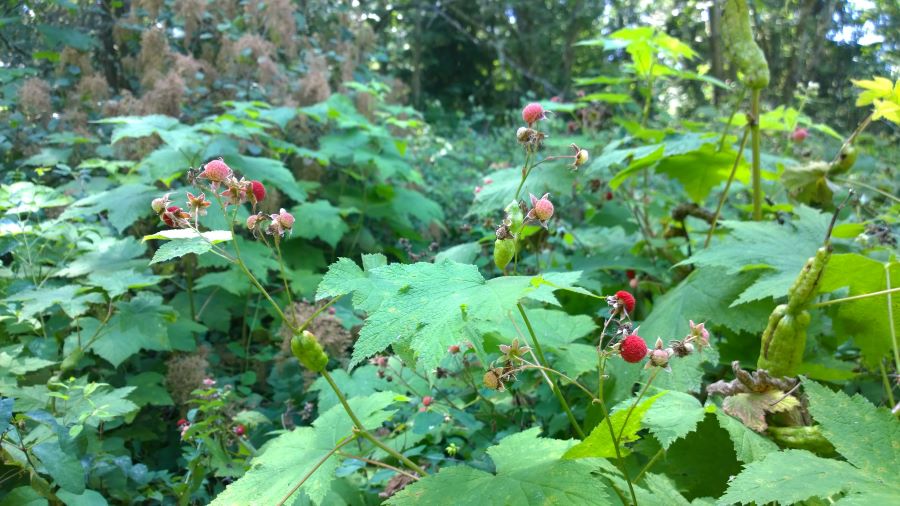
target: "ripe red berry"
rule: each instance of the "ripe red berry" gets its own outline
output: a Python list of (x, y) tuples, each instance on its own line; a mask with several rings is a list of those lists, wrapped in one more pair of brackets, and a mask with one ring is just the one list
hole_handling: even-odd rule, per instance
[(422, 399), (422, 405), (426, 407), (430, 406), (432, 404), (433, 400), (434, 399), (430, 396), (424, 396)]
[(804, 128), (796, 128), (790, 135), (791, 140), (797, 143), (803, 142), (807, 138), (809, 134), (808, 129)]
[(261, 202), (265, 199), (266, 195), (266, 190), (264, 186), (261, 182), (257, 180), (253, 180), (251, 183), (251, 189), (257, 203)]
[(544, 108), (538, 103), (530, 103), (523, 109), (522, 113), (522, 117), (525, 122), (530, 126), (537, 121), (545, 118)]
[(246, 434), (246, 429), (244, 425), (240, 424), (233, 428), (234, 433), (238, 436), (242, 436)]
[(623, 339), (620, 344), (620, 351), (621, 355), (626, 362), (632, 363), (636, 363), (642, 360), (647, 355), (648, 349), (646, 342), (639, 336), (635, 334), (632, 334)]
[(628, 280), (634, 279), (636, 274), (634, 270), (629, 269), (627, 270), (626, 271), (626, 276)]
[(222, 159), (217, 159), (211, 161), (204, 166), (204, 170), (200, 173), (198, 177), (203, 178), (215, 183), (219, 183), (223, 182), (233, 174), (232, 170)]
[(161, 216), (162, 221), (168, 226), (172, 228), (176, 228), (176, 224), (172, 216), (177, 217), (182, 213), (182, 209), (177, 206), (169, 206), (166, 210)]
[(187, 425), (190, 423), (184, 418), (182, 418), (178, 420), (177, 425), (179, 427), (181, 427), (185, 425)]
[(605, 198), (608, 202), (609, 201), (613, 200), (614, 196), (613, 193), (608, 191), (607, 193), (606, 191)]
[(452, 354), (456, 354), (459, 353), (460, 349), (459, 345), (455, 345), (455, 344), (448, 347), (448, 352)]
[(635, 306), (635, 300), (634, 296), (630, 293), (623, 290), (619, 290), (615, 295), (616, 299), (622, 304), (628, 313), (632, 312)]

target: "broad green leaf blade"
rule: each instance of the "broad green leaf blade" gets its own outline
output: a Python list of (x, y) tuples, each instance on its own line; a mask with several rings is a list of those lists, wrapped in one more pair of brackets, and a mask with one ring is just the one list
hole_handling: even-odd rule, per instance
[[(100, 323), (93, 319), (82, 322), (82, 333), (89, 336), (97, 332), (97, 337), (88, 349), (111, 363), (114, 367), (118, 367), (121, 363), (141, 350), (167, 351), (172, 348), (168, 338), (167, 326), (174, 316), (171, 308), (162, 304), (162, 297), (156, 294), (144, 291), (127, 301), (121, 301), (116, 304), (116, 311), (105, 327), (98, 329)], [(140, 326), (134, 323), (140, 321)]]
[(709, 248), (700, 251), (681, 263), (695, 265), (724, 267), (729, 277), (749, 269), (757, 270), (764, 269), (754, 283), (744, 290), (730, 305), (733, 306), (770, 297), (781, 297), (787, 295), (788, 290), (809, 257), (813, 256), (824, 240), (831, 216), (804, 206), (799, 206), (795, 208), (796, 219), (783, 225), (773, 222), (752, 222), (724, 221), (721, 226), (730, 229), (729, 237), (721, 243), (715, 243)]
[(211, 250), (212, 246), (209, 242), (200, 238), (171, 241), (161, 245), (154, 255), (150, 262), (151, 265), (182, 257), (189, 254), (201, 255)]
[(880, 479), (886, 483), (894, 482), (900, 473), (900, 422), (886, 408), (877, 408), (857, 393), (852, 398), (842, 392), (836, 392), (807, 379), (803, 384), (810, 403), (809, 410), (816, 422), (821, 425), (823, 433), (839, 453), (868, 476)]
[(745, 466), (744, 470), (730, 482), (727, 492), (719, 500), (719, 504), (763, 504), (773, 502), (781, 504), (792, 504), (815, 497), (824, 499), (856, 485), (865, 484), (867, 478), (850, 464), (837, 460), (821, 458), (804, 450), (789, 450), (769, 454), (762, 460), (753, 462)]
[(668, 391), (651, 406), (643, 418), (643, 426), (649, 429), (665, 450), (676, 440), (695, 430), (699, 422), (703, 420), (706, 412), (697, 399), (690, 394), (673, 391)]
[(214, 244), (232, 240), (232, 235), (230, 231), (224, 230), (216, 230), (204, 232), (200, 234), (191, 229), (170, 229), (166, 230), (162, 230), (153, 234), (145, 235), (142, 239), (143, 242), (154, 239), (169, 240), (182, 240), (203, 239)]
[(778, 446), (773, 442), (750, 429), (734, 417), (732, 417), (719, 410), (716, 410), (716, 416), (721, 427), (727, 431), (733, 443), (735, 452), (738, 460), (745, 463), (749, 463), (760, 460), (770, 453), (778, 451)]
[(31, 447), (32, 453), (39, 458), (49, 474), (60, 487), (76, 494), (81, 494), (85, 489), (84, 479), (85, 473), (80, 461), (73, 455), (62, 450), (57, 439), (54, 439), (40, 443)]
[[(662, 392), (644, 400), (634, 408), (633, 412), (629, 413), (629, 409), (622, 409), (610, 415), (610, 420), (613, 430), (617, 437), (621, 434), (619, 441), (621, 454), (626, 455), (628, 451), (624, 444), (638, 439), (637, 432), (641, 430), (643, 417), (651, 407), (666, 392)], [(564, 455), (564, 459), (578, 459), (594, 457), (614, 458), (618, 456), (615, 450), (615, 441), (612, 437), (607, 422), (603, 419), (598, 424), (584, 440), (571, 448)], [(632, 401), (626, 401), (630, 405)]]
[(157, 191), (154, 187), (140, 184), (125, 184), (109, 190), (91, 195), (75, 202), (64, 211), (60, 218), (69, 219), (106, 212), (110, 223), (120, 233), (134, 223), (137, 219), (150, 214), (152, 211), (149, 203)]
[[(227, 487), (211, 504), (222, 506), (266, 506), (279, 503), (304, 476), (340, 442), (351, 435), (353, 424), (341, 405), (335, 406), (320, 416), (311, 427), (302, 427), (283, 434), (267, 443), (261, 454), (251, 461), (251, 467), (244, 476)], [(393, 402), (394, 395), (390, 393), (378, 393), (368, 397), (350, 399), (349, 404), (367, 429), (377, 427), (391, 415), (385, 408)], [(331, 456), (310, 477), (293, 497), (304, 492), (314, 504), (321, 504), (331, 489), (331, 482), (334, 478), (334, 471), (339, 463), (339, 457)]]
[(539, 429), (534, 428), (505, 438), (496, 446), (489, 448), (488, 452), (495, 464), (496, 474), (486, 472), (462, 465), (447, 467), (407, 487), (389, 500), (387, 504), (398, 506), (426, 504), (430, 505), (465, 506), (479, 506), (485, 504), (510, 505), (540, 505), (555, 504), (578, 505), (599, 505), (612, 504), (604, 484), (591, 473), (597, 468), (596, 461), (572, 461), (560, 460), (560, 455), (573, 442), (538, 438)]
[[(895, 332), (900, 332), (900, 294), (895, 293), (889, 298), (885, 296), (870, 297), (841, 303), (837, 305), (834, 322), (835, 332), (845, 338), (852, 337), (854, 342), (861, 350), (866, 365), (877, 370), (879, 361), (891, 351), (891, 333), (888, 304), (890, 299)], [(819, 291), (825, 293), (847, 286), (851, 296), (886, 290), (889, 273), (892, 287), (900, 286), (900, 263), (894, 262), (887, 264), (854, 253), (833, 255), (822, 275)]]
[(309, 239), (319, 238), (334, 248), (341, 239), (350, 229), (341, 216), (341, 209), (336, 207), (326, 200), (317, 200), (313, 202), (305, 202), (293, 208), (292, 213), (300, 219), (294, 228), (294, 234), (300, 237)]

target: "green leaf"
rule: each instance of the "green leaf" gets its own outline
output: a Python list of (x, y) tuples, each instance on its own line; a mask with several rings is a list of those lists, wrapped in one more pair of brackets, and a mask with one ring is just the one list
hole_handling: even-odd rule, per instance
[(481, 244), (477, 242), (469, 242), (456, 245), (441, 251), (435, 257), (435, 263), (439, 263), (443, 261), (448, 260), (460, 263), (473, 263), (480, 254), (482, 250)]
[(292, 213), (298, 220), (292, 232), (297, 236), (308, 239), (319, 238), (334, 248), (345, 234), (350, 230), (349, 226), (343, 221), (341, 208), (333, 206), (328, 200), (317, 200), (313, 202), (305, 202), (293, 208)]
[(823, 242), (830, 220), (830, 216), (804, 206), (797, 206), (795, 210), (795, 219), (783, 225), (773, 222), (753, 222), (723, 221), (721, 226), (730, 229), (729, 238), (697, 253), (680, 264), (725, 267), (729, 277), (750, 269), (760, 271), (759, 277), (732, 302), (730, 307), (764, 298), (785, 296), (808, 258), (814, 255)]
[(65, 285), (60, 287), (48, 286), (23, 291), (8, 297), (7, 301), (21, 302), (22, 304), (17, 313), (20, 321), (31, 318), (58, 304), (70, 318), (75, 318), (84, 314), (88, 311), (90, 304), (100, 303), (104, 300), (99, 293), (92, 293), (80, 294), (88, 289), (78, 285)]
[(101, 237), (89, 239), (90, 243), (86, 248), (87, 252), (82, 254), (57, 273), (58, 276), (73, 278), (93, 273), (109, 273), (129, 269), (146, 269), (146, 260), (138, 258), (144, 255), (146, 247), (131, 236), (120, 239), (113, 237)]
[[(526, 297), (545, 302), (555, 302), (551, 291), (560, 288), (570, 288), (581, 273), (548, 273), (542, 277), (508, 276), (485, 281), (476, 266), (445, 262), (437, 264), (419, 262), (411, 265), (393, 264), (373, 269), (375, 275), (389, 279), (398, 289), (386, 297), (377, 309), (372, 308), (368, 300), (364, 301), (370, 313), (354, 347), (350, 367), (394, 344), (405, 343), (416, 353), (423, 366), (429, 369), (437, 366), (446, 353), (447, 347), (460, 342), (460, 336), (482, 333), (493, 329), (513, 311), (520, 300)], [(481, 354), (482, 344), (480, 339), (472, 339), (477, 351)], [(344, 263), (338, 267), (345, 273), (348, 266)], [(329, 280), (329, 273), (323, 281)]]
[(152, 213), (149, 203), (158, 191), (154, 187), (140, 184), (125, 184), (104, 192), (96, 193), (75, 202), (64, 211), (61, 218), (68, 219), (106, 212), (110, 223), (120, 234), (138, 219)]
[(99, 492), (92, 490), (86, 490), (80, 494), (74, 494), (66, 490), (62, 490), (57, 492), (57, 496), (63, 501), (66, 506), (105, 506), (109, 504), (104, 497)]
[(0, 506), (48, 506), (48, 501), (30, 486), (22, 486), (14, 489), (7, 493), (0, 502)]
[(106, 291), (110, 298), (115, 298), (125, 293), (129, 290), (157, 286), (164, 278), (164, 277), (144, 272), (138, 272), (133, 269), (126, 269), (126, 270), (114, 272), (100, 272), (90, 273), (85, 281), (92, 286), (98, 287)]
[(165, 386), (165, 376), (159, 373), (147, 371), (139, 374), (128, 377), (126, 382), (128, 386), (132, 386), (136, 389), (129, 395), (129, 399), (140, 407), (148, 405), (159, 406), (173, 406), (174, 402)]
[(851, 397), (841, 392), (835, 392), (813, 381), (805, 380), (803, 383), (805, 392), (809, 398), (809, 410), (816, 422), (820, 424), (824, 435), (834, 446), (838, 452), (867, 476), (879, 479), (886, 483), (893, 483), (900, 472), (900, 422), (886, 408), (877, 408), (857, 393)]
[[(703, 203), (711, 190), (722, 182), (727, 180), (731, 172), (737, 152), (729, 149), (718, 151), (714, 144), (705, 144), (696, 150), (682, 155), (668, 157), (660, 161), (654, 172), (664, 174), (680, 182), (688, 195), (694, 202)], [(748, 164), (742, 159), (735, 178), (746, 183), (749, 179), (749, 173)]]
[(159, 231), (155, 233), (143, 236), (142, 242), (155, 239), (168, 240), (187, 240), (204, 238), (209, 242), (216, 244), (226, 241), (232, 240), (232, 235), (230, 231), (224, 230), (215, 230), (199, 233), (191, 229), (168, 229)]
[(499, 444), (486, 450), (495, 464), (496, 474), (461, 465), (445, 468), (408, 486), (388, 500), (387, 504), (397, 506), (426, 504), (433, 505), (464, 506), (490, 504), (505, 504), (540, 505), (555, 504), (580, 505), (599, 505), (612, 504), (603, 482), (592, 475), (597, 466), (593, 461), (569, 461), (560, 459), (561, 454), (572, 445), (572, 441), (563, 441), (536, 437), (541, 429), (534, 428), (505, 438)]
[(781, 504), (793, 504), (815, 497), (823, 499), (869, 481), (865, 476), (847, 462), (821, 458), (804, 450), (787, 450), (769, 454), (761, 460), (746, 465), (743, 471), (730, 482), (726, 494), (719, 499), (719, 504), (763, 504), (773, 502)]
[(389, 278), (381, 275), (377, 268), (387, 265), (387, 258), (380, 254), (364, 255), (362, 256), (363, 268), (359, 267), (354, 261), (347, 258), (340, 258), (331, 265), (318, 286), (316, 296), (317, 301), (329, 298), (353, 293), (353, 306), (364, 312), (371, 312), (379, 308), (384, 299), (395, 292), (399, 285)]
[(64, 451), (55, 437), (53, 440), (42, 442), (31, 447), (31, 451), (41, 461), (48, 473), (61, 488), (80, 495), (85, 489), (84, 477), (85, 473), (80, 461), (70, 453)]
[[(864, 362), (869, 368), (877, 369), (879, 361), (891, 351), (891, 323), (888, 317), (893, 314), (893, 325), (896, 332), (900, 332), (900, 295), (894, 294), (890, 298), (886, 296), (871, 297), (837, 304), (834, 329), (837, 334), (846, 337), (852, 337), (854, 342), (861, 350)], [(849, 296), (871, 293), (887, 289), (887, 275), (890, 274), (891, 287), (900, 286), (900, 262), (884, 263), (854, 253), (833, 255), (822, 275), (819, 288), (820, 293), (826, 293), (844, 287), (849, 287)], [(889, 311), (888, 304), (889, 299), (892, 307)]]
[(665, 158), (687, 154), (699, 150), (705, 145), (717, 142), (718, 136), (714, 134), (689, 133), (672, 137), (658, 144), (648, 145), (637, 148), (611, 151), (603, 153), (590, 167), (592, 172), (611, 165), (617, 165), (626, 161), (630, 161), (627, 167), (617, 173), (610, 181), (610, 187), (616, 189), (627, 179), (656, 162)]
[[(167, 326), (173, 316), (171, 308), (162, 304), (162, 296), (148, 292), (141, 292), (130, 300), (116, 303), (116, 312), (109, 321), (99, 332), (98, 336), (89, 349), (112, 364), (117, 367), (128, 358), (142, 350), (167, 351), (171, 349), (168, 337)], [(82, 321), (82, 334), (89, 336), (93, 335), (100, 323), (94, 319)], [(140, 321), (140, 326), (134, 323)]]
[(665, 450), (676, 440), (695, 430), (698, 424), (705, 416), (706, 412), (697, 399), (690, 394), (674, 391), (668, 391), (651, 406), (643, 418), (643, 426), (649, 429), (656, 438)]
[(719, 410), (716, 410), (716, 416), (721, 427), (727, 431), (733, 443), (737, 459), (744, 463), (748, 463), (760, 460), (770, 453), (778, 451), (777, 445), (773, 442), (750, 429), (740, 421), (735, 418), (730, 416)]
[(208, 241), (200, 238), (193, 238), (195, 239), (178, 240), (167, 242), (161, 245), (154, 255), (150, 262), (151, 265), (182, 257), (188, 254), (193, 254), (200, 255), (211, 250), (212, 246)]
[(250, 180), (259, 180), (265, 184), (277, 189), (298, 202), (306, 201), (307, 193), (304, 186), (298, 183), (290, 171), (281, 160), (237, 155), (229, 156), (224, 157), (227, 163), (244, 177)]
[[(630, 409), (625, 408), (615, 412), (610, 416), (610, 422), (617, 437), (621, 434), (619, 439), (620, 451), (624, 457), (629, 451), (623, 444), (639, 439), (636, 433), (641, 430), (643, 417), (651, 407), (660, 397), (665, 396), (665, 391), (643, 400), (629, 415)], [(593, 457), (616, 458), (615, 441), (611, 436), (607, 422), (604, 420), (599, 422), (585, 439), (568, 450), (563, 457), (567, 459), (580, 459)], [(633, 401), (625, 401), (630, 408)]]
[[(319, 417), (311, 427), (301, 427), (283, 434), (267, 443), (260, 455), (251, 460), (251, 467), (244, 476), (227, 487), (211, 504), (222, 506), (228, 505), (243, 506), (269, 505), (278, 503), (301, 479), (308, 472), (338, 444), (352, 434), (353, 424), (342, 406), (334, 406)], [(390, 417), (391, 412), (383, 410), (393, 402), (394, 393), (378, 393), (367, 397), (350, 399), (349, 404), (367, 429), (377, 427)], [(331, 489), (331, 482), (334, 478), (334, 471), (339, 463), (339, 457), (331, 456), (311, 476), (300, 489), (313, 503), (320, 504)]]
[(756, 280), (757, 274), (752, 272), (740, 273), (728, 276), (724, 267), (702, 267), (694, 271), (678, 285), (657, 299), (650, 314), (641, 325), (641, 334), (648, 336), (671, 336), (679, 338), (689, 333), (689, 320), (700, 322), (708, 321), (712, 324), (726, 327), (736, 332), (760, 333), (764, 328), (766, 320), (775, 304), (770, 300), (753, 302), (730, 307), (729, 303)]

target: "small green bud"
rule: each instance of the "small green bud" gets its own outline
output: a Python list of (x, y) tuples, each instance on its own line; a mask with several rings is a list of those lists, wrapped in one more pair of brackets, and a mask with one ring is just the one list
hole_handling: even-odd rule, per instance
[(516, 252), (516, 243), (515, 239), (497, 239), (495, 242), (494, 253), (493, 253), (495, 265), (502, 271), (514, 257)]
[(301, 335), (293, 337), (291, 341), (291, 348), (294, 355), (303, 366), (312, 371), (320, 373), (324, 371), (327, 365), (328, 357), (324, 350), (312, 333), (308, 331), (303, 331)]

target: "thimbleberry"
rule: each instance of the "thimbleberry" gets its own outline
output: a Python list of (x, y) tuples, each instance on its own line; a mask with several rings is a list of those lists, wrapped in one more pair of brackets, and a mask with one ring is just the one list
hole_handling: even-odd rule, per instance
[(636, 334), (631, 334), (623, 339), (620, 344), (620, 352), (622, 357), (626, 362), (633, 363), (639, 362), (647, 355), (648, 349), (646, 342), (641, 337)]
[(541, 104), (537, 103), (530, 103), (523, 109), (522, 113), (522, 117), (525, 122), (530, 126), (539, 120), (545, 119), (545, 112)]

